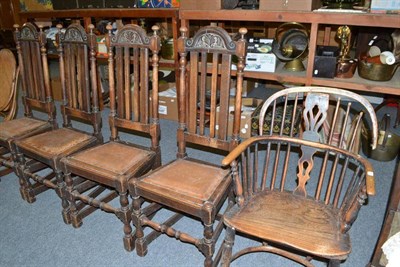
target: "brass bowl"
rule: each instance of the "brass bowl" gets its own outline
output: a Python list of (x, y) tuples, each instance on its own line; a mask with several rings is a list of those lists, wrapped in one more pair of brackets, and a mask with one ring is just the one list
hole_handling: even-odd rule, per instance
[(387, 81), (391, 80), (396, 70), (399, 65), (399, 63), (398, 63), (391, 65), (382, 64), (376, 63), (371, 63), (367, 62), (364, 60), (360, 60), (358, 64), (358, 72), (359, 76), (365, 79), (376, 81)]

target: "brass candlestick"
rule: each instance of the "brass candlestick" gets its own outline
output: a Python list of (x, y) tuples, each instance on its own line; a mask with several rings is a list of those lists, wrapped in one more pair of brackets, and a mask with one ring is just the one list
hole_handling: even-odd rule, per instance
[(336, 73), (336, 77), (343, 78), (351, 78), (354, 74), (356, 66), (356, 60), (350, 58), (349, 53), (350, 48), (351, 32), (350, 28), (347, 26), (341, 26), (337, 29), (336, 36), (340, 41), (340, 52), (337, 63)]

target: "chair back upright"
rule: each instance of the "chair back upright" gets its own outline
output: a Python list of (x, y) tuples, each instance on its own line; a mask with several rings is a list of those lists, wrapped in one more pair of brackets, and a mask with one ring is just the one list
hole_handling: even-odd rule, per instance
[[(239, 131), (243, 76), (246, 48), (246, 42), (244, 36), (248, 30), (241, 28), (239, 32), (239, 41), (234, 41), (228, 33), (222, 28), (214, 26), (206, 26), (197, 31), (193, 38), (188, 38), (188, 28), (181, 27), (181, 36), (178, 41), (178, 49), (180, 56), (180, 73), (178, 97), (179, 105), (179, 126), (177, 135), (178, 143), (178, 158), (186, 157), (186, 142), (230, 152), (239, 142)], [(229, 101), (231, 92), (235, 95), (233, 110), (234, 116), (232, 135), (228, 134)], [(237, 79), (236, 88), (231, 81), (235, 74)], [(234, 58), (237, 58), (236, 70), (234, 70)], [(187, 56), (190, 61), (187, 65)]]
[(100, 141), (104, 140), (101, 133), (101, 114), (99, 108), (99, 91), (97, 79), (97, 69), (96, 48), (97, 46), (96, 37), (93, 31), (94, 26), (89, 24), (89, 34), (87, 34), (82, 26), (78, 24), (72, 24), (65, 29), (62, 33), (62, 27), (59, 23), (58, 27), (57, 42), (59, 55), (60, 73), (63, 102), (62, 100), (61, 110), (63, 118), (63, 127), (73, 127), (72, 121), (79, 121), (93, 126), (93, 135)]
[(46, 35), (43, 30), (43, 26), (39, 26), (39, 32), (34, 24), (27, 22), (20, 28), (18, 24), (14, 25), (15, 30), (14, 34), (18, 57), (18, 62), (21, 76), (22, 96), (22, 102), (24, 106), (24, 113), (26, 117), (34, 118), (36, 116), (32, 110), (36, 110), (42, 113), (47, 113), (47, 120), (57, 129), (56, 112), (51, 90), (46, 47)]
[(112, 36), (112, 29), (111, 25), (107, 25), (108, 33), (107, 39), (110, 88), (110, 116), (111, 140), (119, 140), (119, 130), (131, 130), (143, 133), (151, 136), (151, 148), (155, 151), (159, 151), (160, 127), (158, 113), (158, 67), (161, 42), (157, 32), (159, 28), (157, 25), (152, 27), (153, 32), (151, 36), (148, 36), (145, 30), (137, 25), (128, 24), (121, 28), (115, 36)]

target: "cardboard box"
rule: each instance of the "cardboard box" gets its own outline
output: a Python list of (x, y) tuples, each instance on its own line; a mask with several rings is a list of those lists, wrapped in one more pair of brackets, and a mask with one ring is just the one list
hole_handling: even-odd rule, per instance
[(379, 0), (378, 0), (371, 0), (371, 12), (374, 13), (378, 13), (383, 12), (381, 13), (386, 13), (386, 11), (390, 11), (394, 13), (400, 13), (400, 1)]
[[(160, 83), (159, 86), (159, 106), (158, 111), (160, 120), (161, 119), (165, 119), (169, 120), (178, 121), (178, 105), (176, 88), (176, 84), (174, 83)], [(151, 115), (151, 108), (150, 110), (150, 117)], [(153, 102), (150, 102), (150, 106), (151, 104)], [(151, 91), (150, 94), (151, 96)]]
[(322, 5), (320, 0), (260, 0), (259, 3), (259, 9), (261, 10), (278, 11), (312, 11), (312, 10), (320, 8)]
[(61, 81), (60, 77), (52, 77), (51, 80), (51, 87), (54, 101), (62, 101), (62, 92)]
[[(242, 97), (247, 97), (250, 92), (255, 88), (255, 81), (254, 79), (246, 78), (243, 80), (242, 93)], [(237, 82), (235, 77), (234, 76), (231, 80), (231, 89), (230, 94), (231, 96), (235, 95), (236, 84)], [(207, 76), (206, 87), (207, 88), (211, 88), (211, 76)]]
[[(157, 0), (138, 0), (137, 3), (138, 7), (141, 8), (179, 8), (181, 5), (181, 0), (166, 0), (168, 1), (162, 0), (163, 1)], [(188, 0), (183, 0), (183, 2), (186, 2)], [(133, 0), (131, 1), (134, 2)]]
[(182, 0), (180, 4), (180, 9), (191, 10), (220, 10), (222, 6), (221, 2), (223, 2), (220, 0)]
[[(259, 105), (263, 103), (263, 99), (251, 98), (242, 98), (242, 109), (240, 127), (240, 137), (243, 138), (247, 138), (251, 137), (252, 132), (251, 125), (251, 120), (254, 112), (257, 108)], [(234, 109), (234, 103), (235, 99), (231, 97), (230, 101), (228, 123), (228, 135), (232, 134), (234, 115), (231, 113)], [(217, 107), (217, 112), (216, 131), (218, 131), (218, 121), (219, 107)]]

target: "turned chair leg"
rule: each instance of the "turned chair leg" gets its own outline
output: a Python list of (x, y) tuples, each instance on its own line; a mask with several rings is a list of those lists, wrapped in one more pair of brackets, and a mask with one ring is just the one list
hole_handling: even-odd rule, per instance
[(230, 264), (232, 256), (232, 251), (234, 243), (235, 235), (235, 231), (233, 228), (227, 227), (224, 241), (222, 251), (221, 261), (221, 265), (222, 267), (226, 267), (230, 266)]
[(135, 244), (137, 255), (142, 257), (146, 255), (147, 253), (147, 244), (144, 237), (144, 233), (143, 228), (141, 224), (141, 215), (142, 217), (141, 210), (141, 200), (139, 196), (134, 193), (132, 195), (132, 222), (135, 227)]
[(213, 230), (213, 224), (214, 223), (210, 222), (206, 224), (204, 224), (203, 243), (203, 249), (202, 249), (205, 256), (204, 265), (204, 266), (209, 267), (211, 267), (213, 263), (212, 259), (214, 252), (214, 246), (212, 238), (213, 236), (214, 231)]
[(341, 261), (339, 260), (330, 260), (328, 266), (329, 267), (339, 267), (341, 263)]
[(123, 227), (124, 235), (123, 240), (124, 244), (124, 248), (128, 251), (133, 251), (135, 247), (134, 240), (134, 238), (132, 234), (131, 220), (132, 216), (132, 212), (129, 207), (129, 203), (128, 194), (126, 191), (124, 192), (119, 193), (120, 199), (120, 206), (121, 204), (120, 212), (120, 216), (119, 216), (124, 225)]
[(26, 160), (23, 154), (22, 153), (18, 153), (17, 155), (18, 159), (17, 174), (19, 178), (20, 189), (20, 193), (22, 198), (29, 203), (32, 203), (36, 201), (36, 199), (33, 191), (32, 186), (29, 180), (29, 176), (28, 178), (26, 173), (25, 175), (26, 164)]

